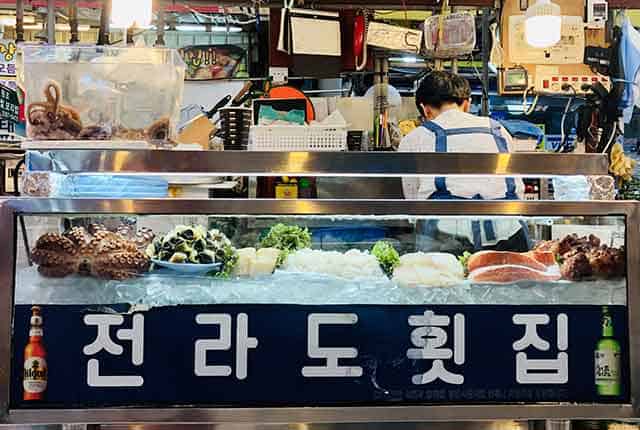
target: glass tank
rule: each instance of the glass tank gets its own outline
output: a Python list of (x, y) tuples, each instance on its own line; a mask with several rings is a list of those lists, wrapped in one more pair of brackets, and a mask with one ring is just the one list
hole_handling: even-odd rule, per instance
[(519, 216), (291, 215), (89, 215), (37, 215), (24, 215), (24, 234), (18, 234), (15, 285), (15, 304), (100, 304), (123, 303), (156, 306), (186, 304), (358, 304), (403, 305), (430, 304), (548, 305), (626, 305), (625, 216)]
[(180, 110), (185, 69), (185, 65), (175, 50), (160, 48), (139, 48), (27, 45), (21, 47), (18, 63), (18, 76), (20, 84), (25, 92), (25, 100), (28, 138), (36, 140), (121, 140), (132, 141), (167, 140), (174, 137)]

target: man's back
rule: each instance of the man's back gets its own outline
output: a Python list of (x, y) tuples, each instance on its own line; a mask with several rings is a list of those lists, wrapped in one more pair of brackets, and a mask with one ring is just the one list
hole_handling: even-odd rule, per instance
[[(448, 191), (454, 196), (470, 198), (478, 194), (485, 199), (497, 199), (504, 198), (506, 190), (505, 179), (501, 177), (490, 178), (486, 177), (453, 177), (447, 179), (446, 184)], [(447, 152), (490, 153), (500, 152), (493, 135), (485, 133), (478, 133), (468, 134), (464, 133), (447, 136)], [(477, 128), (491, 129), (490, 118), (477, 116), (455, 109), (451, 109), (440, 114), (432, 122), (444, 129)], [(434, 133), (424, 127), (418, 127), (403, 139), (398, 150), (402, 152), (436, 152), (436, 138)], [(428, 199), (436, 190), (434, 177), (422, 177), (418, 178), (403, 178), (403, 188), (406, 199)], [(502, 126), (499, 131), (506, 141), (509, 152), (513, 152), (512, 138)], [(524, 193), (524, 185), (521, 180), (516, 179), (516, 193), (520, 199)]]

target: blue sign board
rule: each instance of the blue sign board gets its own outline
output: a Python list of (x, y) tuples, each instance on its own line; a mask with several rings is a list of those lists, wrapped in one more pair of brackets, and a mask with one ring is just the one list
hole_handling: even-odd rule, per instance
[[(548, 402), (629, 403), (629, 357), (627, 308), (623, 306), (570, 306), (404, 305), (392, 306), (358, 305), (212, 305), (170, 306), (145, 309), (121, 305), (42, 305), (39, 313), (43, 326), (34, 331), (31, 305), (18, 305), (15, 309), (11, 397), (12, 408), (75, 408), (109, 406), (156, 406), (179, 405), (224, 406), (380, 405), (397, 404), (492, 404)], [(46, 351), (44, 364), (34, 364), (32, 344), (28, 349), (30, 330), (43, 344)], [(27, 396), (29, 378), (40, 375), (37, 395)]]

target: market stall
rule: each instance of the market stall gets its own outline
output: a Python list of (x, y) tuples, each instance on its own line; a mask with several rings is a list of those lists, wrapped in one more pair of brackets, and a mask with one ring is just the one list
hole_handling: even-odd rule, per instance
[[(92, 422), (259, 423), (401, 422), (455, 420), (630, 418), (635, 417), (636, 353), (634, 308), (637, 304), (637, 254), (632, 244), (638, 240), (636, 203), (617, 202), (467, 202), (355, 201), (42, 199), (27, 198), (4, 201), (2, 242), (16, 244), (1, 262), (4, 281), (2, 314), (3, 394), (8, 410), (4, 421), (11, 423)], [(466, 253), (463, 241), (435, 252), (419, 251), (420, 224), (486, 222), (496, 217), (524, 223), (532, 238), (529, 252), (489, 251)], [(274, 153), (263, 153), (267, 163), (247, 162), (238, 174), (272, 174), (276, 164), (282, 173), (319, 174), (322, 158), (334, 160), (324, 174), (363, 173), (356, 163), (349, 173), (338, 154), (300, 154), (283, 162)], [(525, 167), (524, 174), (541, 175), (555, 169), (566, 175), (578, 166), (586, 173), (601, 173), (607, 162), (601, 156), (567, 155)], [(118, 154), (119, 164), (103, 164), (104, 171), (154, 171), (157, 153), (135, 152)], [(441, 174), (443, 163), (417, 163), (409, 173)], [(519, 157), (512, 164), (494, 159), (491, 174), (512, 174)], [(78, 164), (89, 165), (103, 154), (87, 151), (74, 154)], [(235, 154), (222, 153), (211, 166), (224, 161), (231, 170)], [(389, 157), (389, 175), (397, 175), (395, 157)], [(26, 239), (19, 234), (18, 219), (27, 225)], [(135, 164), (136, 156), (144, 155), (148, 164)], [(365, 229), (378, 235), (363, 237)]]
[[(155, 29), (141, 29), (152, 21), (151, 6), (115, 1), (111, 18), (102, 7), (96, 45), (74, 44), (78, 31), (77, 3), (69, 4), (71, 45), (55, 45), (56, 2), (48, 2), (48, 44), (21, 43), (17, 63), (17, 94), (26, 126), (23, 168), (16, 197), (0, 199), (0, 240), (8, 250), (0, 256), (0, 424), (201, 425), (261, 427), (443, 427), (502, 430), (576, 425), (580, 419), (631, 424), (640, 418), (640, 346), (637, 319), (640, 303), (639, 204), (615, 199), (634, 195), (635, 162), (622, 139), (622, 125), (636, 102), (632, 72), (637, 32), (629, 19), (609, 17), (606, 2), (514, 2), (429, 5), (428, 15), (408, 15), (416, 2), (378, 6), (326, 2), (311, 8), (295, 3), (254, 5), (253, 10), (205, 10), (203, 5), (156, 5)], [(178, 27), (203, 26), (206, 36), (190, 43)], [(15, 14), (16, 38), (24, 37), (24, 3), (18, 2)], [(109, 46), (109, 20), (118, 25), (122, 42)], [(230, 41), (233, 33), (248, 34), (241, 48)], [(404, 9), (399, 18), (377, 6)], [(496, 96), (518, 100), (501, 104), (491, 105)], [(0, 94), (0, 107), (14, 109)], [(213, 33), (225, 32), (224, 44)]]

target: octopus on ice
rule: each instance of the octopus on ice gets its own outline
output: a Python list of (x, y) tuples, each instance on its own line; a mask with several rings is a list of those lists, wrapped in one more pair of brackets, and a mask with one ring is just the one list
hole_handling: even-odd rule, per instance
[(135, 243), (126, 239), (115, 233), (103, 230), (99, 230), (91, 234), (81, 227), (75, 227), (62, 234), (56, 233), (46, 233), (38, 239), (31, 255), (33, 262), (37, 264), (39, 273), (48, 277), (63, 277), (73, 274), (77, 274), (99, 278), (121, 280), (133, 277), (140, 273), (148, 271), (149, 265), (149, 258), (137, 248)]

